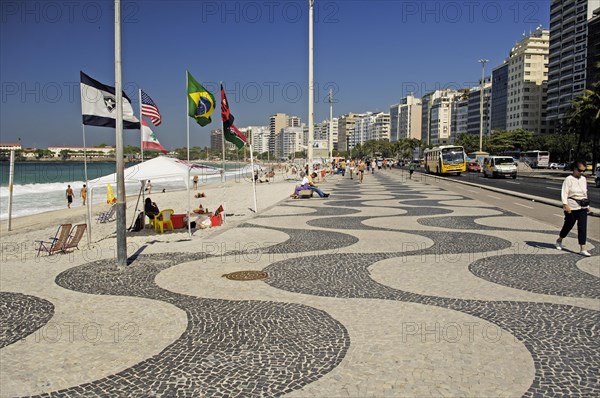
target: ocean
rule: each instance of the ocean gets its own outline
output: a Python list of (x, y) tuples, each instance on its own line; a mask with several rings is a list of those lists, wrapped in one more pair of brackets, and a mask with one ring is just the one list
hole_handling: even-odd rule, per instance
[[(68, 184), (73, 188), (75, 195), (72, 207), (82, 206), (80, 190), (85, 182), (84, 162), (17, 162), (15, 166), (13, 188), (12, 213), (13, 218), (66, 208), (67, 204), (65, 193)], [(0, 220), (8, 219), (8, 200), (9, 162), (0, 162)], [(114, 173), (116, 169), (116, 162), (88, 162), (87, 167), (89, 180)], [(153, 192), (185, 190), (185, 184), (181, 181), (164, 181), (152, 179)], [(225, 167), (227, 180), (244, 178), (250, 167), (242, 163), (227, 163)], [(106, 188), (98, 188), (93, 191), (92, 203), (103, 203), (106, 199)], [(220, 182), (220, 175), (202, 177), (199, 185)], [(126, 195), (136, 195), (139, 191), (139, 184), (126, 184)], [(131, 163), (124, 166), (128, 167), (136, 163)], [(113, 186), (115, 193), (117, 186)]]

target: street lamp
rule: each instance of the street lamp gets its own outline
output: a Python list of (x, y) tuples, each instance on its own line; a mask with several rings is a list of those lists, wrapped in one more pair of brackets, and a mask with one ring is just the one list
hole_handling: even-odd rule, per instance
[(482, 152), (482, 147), (483, 127), (483, 114), (484, 92), (484, 82), (485, 76), (484, 74), (485, 64), (490, 61), (486, 59), (481, 59), (477, 61), (482, 64), (482, 76), (481, 80), (480, 99), (480, 127), (479, 148), (479, 152)]

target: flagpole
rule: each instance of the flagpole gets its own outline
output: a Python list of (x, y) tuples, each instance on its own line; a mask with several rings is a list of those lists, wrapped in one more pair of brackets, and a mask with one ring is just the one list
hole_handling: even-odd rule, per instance
[[(86, 234), (88, 242), (88, 248), (90, 248), (91, 242), (91, 207), (90, 203), (91, 199), (91, 194), (90, 199), (86, 198), (86, 213), (87, 223)], [(88, 178), (87, 165), (87, 152), (86, 143), (85, 126), (86, 125), (82, 124), (83, 136), (84, 158), (84, 176), (86, 187), (89, 190)]]
[(253, 187), (254, 210), (255, 213), (257, 213), (257, 207), (256, 186), (256, 181), (254, 177), (254, 168), (253, 151), (252, 144), (250, 144), (250, 156), (251, 164), (252, 176), (251, 176)]
[(124, 173), (123, 146), (123, 110), (121, 48), (121, 4), (120, 0), (115, 0), (115, 7), (115, 73), (116, 115), (116, 163), (117, 191), (116, 214), (117, 266), (127, 266), (126, 220), (126, 211)]
[(307, 160), (310, 173), (313, 165), (313, 151), (314, 129), (314, 113), (313, 109), (314, 95), (313, 60), (313, 0), (309, 0), (309, 62), (308, 103), (308, 135), (309, 133), (308, 141)]
[(142, 121), (142, 104), (141, 93), (141, 89), (140, 87), (138, 92), (139, 104), (139, 109), (140, 129), (140, 141), (141, 147), (140, 145), (141, 153), (141, 162), (145, 161), (144, 160), (143, 138)]
[[(222, 170), (222, 182), (226, 182), (225, 175), (225, 138), (224, 140), (225, 126), (223, 119), (222, 122)], [(222, 82), (221, 80), (220, 82), (220, 86), (223, 87)], [(221, 109), (223, 105), (221, 103)]]
[[(187, 155), (188, 167), (189, 165), (190, 160), (189, 143), (190, 129), (189, 125), (188, 110), (187, 112), (188, 105), (187, 98), (189, 94), (186, 94), (186, 113), (187, 131)], [(188, 74), (189, 73), (186, 69), (186, 92), (187, 93), (187, 88), (189, 87)]]

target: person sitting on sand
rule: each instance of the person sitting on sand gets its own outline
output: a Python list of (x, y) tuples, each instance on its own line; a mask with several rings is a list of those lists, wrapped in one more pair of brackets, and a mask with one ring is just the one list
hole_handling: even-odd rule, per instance
[(148, 196), (145, 200), (144, 211), (146, 215), (147, 216), (148, 216), (150, 220), (153, 220), (160, 212), (159, 208), (158, 207), (155, 202), (152, 202), (152, 201)]

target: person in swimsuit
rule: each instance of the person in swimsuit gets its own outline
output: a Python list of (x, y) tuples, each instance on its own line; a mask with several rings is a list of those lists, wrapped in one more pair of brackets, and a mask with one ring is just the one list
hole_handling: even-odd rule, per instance
[(66, 190), (67, 206), (69, 208), (71, 208), (71, 204), (73, 201), (73, 194), (74, 196), (73, 190), (69, 184)]

